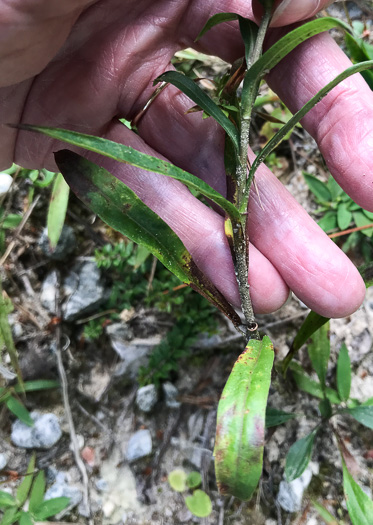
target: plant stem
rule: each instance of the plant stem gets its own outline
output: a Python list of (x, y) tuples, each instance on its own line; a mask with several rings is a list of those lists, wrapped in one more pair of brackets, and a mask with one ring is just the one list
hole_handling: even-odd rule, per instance
[[(256, 97), (258, 93), (260, 83), (260, 79), (255, 79), (251, 82), (250, 78), (248, 82), (244, 83), (240, 117), (241, 122), (240, 137), (240, 147), (239, 156), (236, 169), (237, 191), (237, 200), (238, 208), (241, 213), (241, 221), (232, 224), (233, 235), (234, 261), (236, 276), (238, 284), (242, 307), (246, 323), (246, 339), (259, 338), (251, 300), (248, 281), (249, 253), (248, 246), (249, 240), (246, 227), (248, 196), (249, 191), (246, 191), (247, 165), (251, 119), (251, 115)], [(265, 11), (258, 32), (253, 52), (247, 65), (248, 69), (245, 78), (246, 78), (251, 66), (260, 58), (262, 51), (263, 43), (270, 20), (272, 12), (272, 7), (265, 6)]]

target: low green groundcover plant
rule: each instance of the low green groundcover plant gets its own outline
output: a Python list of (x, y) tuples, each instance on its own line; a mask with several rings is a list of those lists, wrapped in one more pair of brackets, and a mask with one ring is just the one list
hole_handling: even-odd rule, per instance
[[(234, 75), (226, 77), (224, 86), (220, 83), (216, 98), (210, 98), (192, 79), (178, 71), (169, 71), (155, 79), (155, 83), (172, 84), (184, 92), (205, 115), (215, 119), (226, 133), (225, 160), (226, 174), (230, 195), (226, 198), (195, 176), (170, 163), (108, 140), (71, 131), (23, 124), (19, 128), (41, 133), (64, 142), (146, 170), (174, 178), (220, 207), (225, 215), (225, 231), (230, 245), (245, 320), (243, 324), (232, 306), (201, 271), (178, 237), (165, 222), (144, 204), (131, 189), (108, 172), (74, 152), (65, 149), (55, 153), (56, 163), (73, 192), (95, 213), (111, 226), (136, 243), (144, 246), (183, 282), (199, 292), (226, 315), (246, 340), (246, 347), (234, 366), (219, 403), (215, 447), (215, 464), (217, 483), (221, 494), (228, 494), (249, 501), (258, 485), (262, 469), (266, 407), (274, 359), (273, 345), (268, 337), (261, 338), (253, 311), (248, 284), (249, 260), (247, 222), (247, 209), (251, 186), (257, 169), (288, 134), (313, 107), (339, 83), (355, 73), (367, 71), (373, 66), (373, 59), (356, 64), (339, 75), (314, 96), (280, 128), (261, 150), (248, 171), (247, 161), (252, 113), (262, 80), (268, 72), (298, 45), (309, 38), (322, 32), (337, 28), (353, 35), (353, 31), (349, 25), (337, 19), (328, 17), (313, 20), (289, 32), (263, 53), (263, 42), (271, 19), (273, 0), (262, 0), (264, 14), (259, 25), (234, 13), (220, 13), (209, 19), (197, 38), (217, 24), (237, 19), (245, 46), (245, 54)], [(368, 524), (372, 514), (372, 502), (363, 495), (344, 465), (345, 488), (348, 509), (354, 525)], [(287, 368), (301, 340), (305, 341), (327, 321), (314, 316), (307, 320), (285, 364)], [(314, 439), (315, 432), (292, 451), (289, 458), (303, 456), (301, 466), (287, 467), (287, 474), (294, 478), (303, 468)], [(319, 376), (323, 398), (321, 407), (324, 418), (330, 415), (330, 399), (326, 396), (324, 388), (326, 353), (315, 368)]]
[(46, 485), (44, 471), (39, 471), (35, 476), (35, 455), (33, 455), (30, 461), (23, 480), (17, 489), (15, 497), (4, 491), (0, 491), (0, 509), (3, 513), (0, 523), (0, 525), (10, 525), (17, 523), (20, 525), (32, 525), (38, 522), (44, 522), (64, 510), (69, 504), (69, 498), (64, 497), (60, 497), (44, 500)]

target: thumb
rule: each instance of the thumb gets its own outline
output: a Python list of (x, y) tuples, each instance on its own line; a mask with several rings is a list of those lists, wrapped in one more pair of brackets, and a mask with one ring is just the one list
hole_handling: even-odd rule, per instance
[(284, 0), (274, 3), (278, 5), (275, 11), (271, 23), (271, 27), (278, 27), (291, 24), (311, 17), (332, 3), (332, 0)]

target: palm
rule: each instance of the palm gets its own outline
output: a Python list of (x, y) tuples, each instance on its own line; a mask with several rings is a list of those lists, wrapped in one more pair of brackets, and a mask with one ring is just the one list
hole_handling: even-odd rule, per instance
[[(0, 104), (3, 122), (22, 122), (64, 127), (107, 137), (152, 154), (162, 155), (205, 180), (220, 191), (224, 193), (223, 134), (211, 120), (202, 121), (199, 115), (184, 115), (191, 102), (172, 88), (167, 88), (146, 113), (139, 126), (139, 137), (117, 122), (119, 117), (133, 118), (148, 99), (153, 79), (169, 67), (171, 58), (176, 50), (191, 45), (201, 26), (216, 9), (216, 2), (198, 1), (107, 0), (94, 3), (84, 11), (82, 7), (75, 11), (60, 13), (57, 19), (46, 18), (28, 38), (37, 47), (27, 46), (11, 60), (4, 60), (4, 85), (24, 81), (0, 90)], [(278, 183), (263, 169), (257, 176), (259, 190), (265, 213), (254, 195), (250, 205), (251, 239), (258, 249), (252, 248), (250, 274), (254, 307), (259, 311), (270, 311), (280, 306), (288, 294), (285, 282), (309, 305), (325, 315), (344, 315), (357, 307), (362, 298), (363, 288), (359, 278), (345, 258), (304, 213)], [(114, 166), (110, 161), (99, 159), (101, 163), (130, 185), (143, 200), (163, 217), (179, 235), (200, 266), (231, 301), (238, 303), (237, 290), (228, 248), (223, 234), (221, 217), (196, 201), (181, 184), (157, 175), (150, 175), (128, 166)], [(61, 147), (57, 143), (29, 134), (2, 130), (0, 160), (6, 167), (13, 159), (22, 166), (54, 168), (52, 152)], [(202, 42), (203, 49), (229, 60), (240, 55), (239, 41), (234, 30), (227, 26), (223, 29), (212, 31)], [(285, 100), (295, 109), (300, 100), (290, 101), (285, 81), (281, 81), (281, 72), (276, 72), (273, 82)], [(221, 10), (235, 10), (250, 16), (245, 2), (221, 2)], [(15, 11), (13, 21), (21, 23), (23, 14)], [(309, 127), (315, 124), (318, 117), (314, 110), (315, 117), (309, 116)], [(335, 292), (342, 279), (346, 280), (345, 289)], [(336, 51), (328, 41), (331, 59), (336, 56)], [(293, 63), (286, 61), (283, 69), (291, 70)], [(39, 34), (49, 34), (41, 45)], [(365, 94), (365, 87), (354, 81)], [(83, 6), (90, 2), (79, 2)]]

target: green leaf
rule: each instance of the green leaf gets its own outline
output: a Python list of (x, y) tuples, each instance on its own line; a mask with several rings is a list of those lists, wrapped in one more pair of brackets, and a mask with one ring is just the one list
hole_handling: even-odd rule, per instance
[(17, 214), (8, 214), (5, 218), (1, 226), (5, 229), (10, 229), (15, 228), (19, 225), (22, 220), (22, 216)]
[(258, 26), (252, 21), (239, 15), (238, 19), (239, 23), (240, 33), (245, 46), (245, 56), (246, 64), (250, 65), (251, 61), (251, 57), (254, 49), (257, 36), (258, 32)]
[(318, 513), (325, 523), (327, 525), (339, 525), (338, 521), (326, 508), (315, 501), (311, 501), (314, 507)]
[(17, 503), (21, 508), (26, 501), (28, 497), (31, 486), (33, 479), (33, 475), (35, 468), (35, 454), (33, 454), (28, 465), (26, 473), (22, 482), (19, 486), (17, 490), (16, 497)]
[(361, 424), (373, 430), (373, 406), (365, 405), (361, 405), (353, 408), (348, 408), (343, 411), (348, 413)]
[(312, 335), (326, 323), (330, 320), (312, 311), (307, 315), (305, 320), (300, 327), (296, 336), (292, 344), (289, 352), (283, 362), (283, 369), (284, 373), (285, 373), (291, 361), (295, 354), (306, 342)]
[(351, 364), (347, 347), (344, 342), (340, 349), (338, 357), (337, 366), (337, 387), (338, 393), (342, 401), (347, 401), (350, 395), (351, 381)]
[(324, 202), (331, 202), (332, 198), (330, 191), (327, 185), (314, 176), (307, 173), (303, 171), (303, 175), (308, 186), (312, 193), (316, 196), (319, 201)]
[(45, 476), (44, 471), (40, 471), (37, 475), (33, 483), (30, 495), (29, 508), (30, 512), (33, 513), (38, 509), (43, 502), (44, 495), (46, 486), (45, 480)]
[(364, 209), (361, 209), (361, 210), (365, 216), (372, 220), (373, 220), (373, 212), (370, 212)]
[(328, 179), (327, 186), (330, 192), (332, 197), (332, 201), (334, 201), (340, 196), (343, 194), (345, 195), (342, 188), (341, 187), (331, 175), (330, 175)]
[(267, 407), (266, 412), (266, 417), (265, 424), (266, 428), (277, 426), (285, 423), (288, 421), (297, 417), (297, 414), (290, 413), (270, 407)]
[[(122, 163), (127, 163), (133, 166), (152, 172), (161, 174), (178, 180), (186, 185), (189, 189), (198, 191), (221, 207), (231, 217), (240, 220), (240, 215), (236, 207), (206, 183), (197, 177), (168, 162), (152, 156), (145, 154), (130, 147), (102, 138), (66, 130), (46, 127), (24, 125), (20, 125), (15, 127), (17, 128), (37, 132), (58, 140), (86, 149), (107, 157)], [(60, 163), (66, 162), (67, 150), (63, 150), (55, 154), (58, 158)], [(70, 162), (72, 162), (72, 153), (70, 152)], [(68, 182), (71, 188), (75, 185)]]
[(269, 338), (265, 336), (262, 341), (250, 340), (245, 349), (236, 362), (226, 384), (218, 405), (216, 438), (214, 452), (217, 483), (220, 491), (224, 495), (229, 494), (242, 500), (250, 499), (260, 479), (262, 468), (266, 406), (271, 378), (271, 373), (274, 357), (273, 346)]
[(319, 404), (319, 410), (322, 418), (327, 419), (329, 419), (333, 414), (331, 405), (330, 400), (326, 397), (320, 401)]
[(58, 173), (54, 181), (51, 198), (48, 211), (47, 220), (48, 238), (53, 251), (56, 247), (62, 231), (65, 220), (69, 196), (69, 187), (63, 178), (62, 174)]
[(341, 229), (339, 230), (343, 230), (347, 229), (352, 219), (352, 214), (350, 210), (347, 207), (346, 203), (341, 203), (338, 205), (337, 212), (337, 217), (338, 227)]
[[(348, 33), (345, 36), (346, 47), (351, 58), (353, 63), (359, 63), (373, 58), (373, 46), (370, 45), (364, 42), (360, 39), (356, 39)], [(373, 72), (369, 70), (362, 73), (365, 80), (368, 84), (371, 89), (373, 89)]]
[(176, 491), (177, 492), (183, 492), (187, 489), (186, 483), (187, 475), (185, 471), (181, 469), (176, 469), (169, 473), (168, 478), (168, 482), (172, 489)]
[(196, 42), (206, 33), (212, 28), (217, 25), (225, 22), (237, 20), (239, 16), (235, 13), (226, 12), (228, 13), (218, 13), (209, 18), (208, 20), (196, 38), (195, 41)]
[(313, 367), (316, 372), (321, 384), (322, 389), (324, 390), (326, 386), (326, 378), (328, 363), (330, 355), (330, 342), (328, 333), (329, 329), (329, 323), (326, 323), (312, 335), (312, 342), (308, 346), (308, 353)]
[[(329, 17), (324, 17), (301, 25), (288, 33), (269, 48), (251, 67), (246, 74), (243, 87), (242, 98), (242, 106), (247, 108), (251, 112), (251, 105), (247, 103), (246, 96), (250, 96), (251, 86), (255, 84), (262, 78), (296, 47), (301, 43), (313, 36), (336, 27), (339, 27), (350, 33), (352, 29), (345, 23), (337, 19)], [(243, 115), (244, 118), (248, 115)]]
[(288, 482), (300, 477), (307, 467), (311, 459), (314, 441), (318, 428), (317, 426), (310, 434), (295, 442), (290, 448), (286, 458), (285, 474)]
[(214, 118), (225, 131), (237, 151), (239, 150), (239, 138), (238, 131), (236, 127), (220, 108), (193, 80), (179, 72), (175, 71), (168, 71), (155, 79), (154, 84), (161, 82), (166, 82), (171, 84), (178, 88), (209, 115)]
[(18, 384), (13, 387), (17, 393), (23, 392), (29, 392), (43, 390), (48, 389), (59, 388), (60, 384), (58, 381), (52, 380), (41, 379), (39, 380), (26, 381), (23, 386), (23, 390)]
[[(324, 399), (324, 392), (320, 384), (312, 379), (305, 373), (303, 369), (299, 363), (291, 362), (289, 367), (292, 373), (293, 378), (298, 388), (303, 391), (311, 395), (320, 399)], [(337, 393), (334, 389), (327, 387), (325, 390), (325, 394), (327, 398), (333, 404), (340, 404), (341, 401)]]
[(9, 507), (13, 507), (17, 505), (17, 503), (11, 494), (8, 493), (3, 491), (0, 491), (0, 509), (3, 509)]
[[(367, 217), (366, 216), (362, 211), (358, 211), (353, 213), (353, 218), (355, 222), (357, 227), (367, 226), (368, 225), (373, 223), (373, 221)], [(373, 234), (373, 226), (372, 228), (368, 228), (363, 230), (361, 230), (361, 233), (370, 238)]]
[(22, 511), (19, 518), (19, 525), (33, 525), (34, 523), (29, 513), (24, 511)]
[(202, 490), (195, 490), (192, 496), (185, 497), (185, 502), (187, 507), (192, 514), (200, 518), (204, 518), (210, 515), (212, 511), (212, 505), (210, 497)]
[(5, 512), (0, 523), (0, 525), (11, 525), (15, 523), (18, 519), (20, 514), (18, 511), (17, 507), (11, 507), (13, 508), (8, 508)]
[(201, 485), (202, 481), (202, 478), (200, 473), (196, 471), (191, 471), (188, 475), (186, 479), (186, 484), (189, 489), (193, 489), (197, 488)]
[(318, 224), (323, 230), (325, 233), (332, 231), (337, 228), (337, 215), (336, 211), (329, 211), (325, 213), (325, 214), (318, 222)]
[(343, 485), (347, 508), (353, 525), (371, 525), (373, 513), (373, 502), (354, 480), (349, 472), (343, 459), (342, 458), (343, 472)]
[(12, 396), (10, 396), (5, 402), (8, 409), (20, 420), (24, 423), (29, 426), (33, 426), (34, 423), (28, 411), (24, 405), (17, 399)]
[(221, 310), (238, 328), (241, 323), (240, 318), (232, 307), (212, 283), (203, 275), (180, 239), (164, 221), (141, 201), (132, 190), (104, 169), (99, 167), (75, 153), (63, 150), (55, 154), (56, 161), (61, 171), (75, 194), (96, 214), (106, 223), (136, 243), (144, 246), (181, 280), (195, 289)]
[[(361, 72), (373, 67), (373, 60), (352, 66), (340, 74), (323, 88), (314, 96), (297, 112), (293, 116), (264, 147), (256, 158), (252, 165), (247, 182), (247, 187), (250, 187), (251, 182), (258, 167), (267, 157), (280, 143), (289, 131), (294, 128), (307, 113), (335, 87), (344, 80), (353, 74)], [(328, 19), (326, 18), (314, 20), (316, 22)], [(300, 28), (306, 27), (308, 25), (304, 23)], [(281, 40), (277, 42), (277, 44), (281, 42)]]
[(45, 520), (50, 517), (54, 516), (63, 510), (68, 506), (70, 502), (70, 498), (64, 497), (56, 497), (58, 498), (53, 498), (49, 500), (44, 501), (34, 513), (36, 520), (40, 521)]

